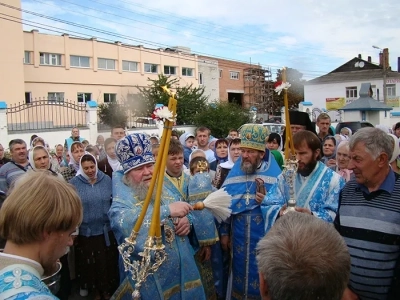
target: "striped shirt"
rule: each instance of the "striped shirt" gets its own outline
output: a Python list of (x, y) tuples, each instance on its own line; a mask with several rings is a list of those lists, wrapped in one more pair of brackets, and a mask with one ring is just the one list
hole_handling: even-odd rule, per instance
[(0, 190), (6, 193), (8, 191), (12, 184), (15, 180), (26, 172), (30, 166), (29, 163), (25, 166), (23, 166), (11, 161), (0, 167)]
[(385, 180), (377, 191), (369, 193), (365, 186), (360, 185), (354, 180), (350, 180), (342, 190), (339, 199), (339, 209), (334, 224), (347, 243), (351, 258), (351, 270), (349, 286), (362, 300), (367, 299), (395, 299), (393, 295), (400, 285), (400, 278), (394, 275), (399, 272), (400, 250), (400, 180), (398, 175), (391, 170)]

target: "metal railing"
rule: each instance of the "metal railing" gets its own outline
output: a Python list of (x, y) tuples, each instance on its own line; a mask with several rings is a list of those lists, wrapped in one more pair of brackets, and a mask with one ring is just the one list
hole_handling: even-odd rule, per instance
[(12, 104), (7, 107), (7, 117), (8, 129), (9, 131), (50, 130), (58, 130), (64, 128), (71, 128), (75, 126), (80, 127), (87, 127), (86, 116), (86, 107), (85, 103), (79, 103), (77, 104), (63, 99), (55, 98), (40, 98), (39, 100), (35, 100), (28, 103), (24, 103)]

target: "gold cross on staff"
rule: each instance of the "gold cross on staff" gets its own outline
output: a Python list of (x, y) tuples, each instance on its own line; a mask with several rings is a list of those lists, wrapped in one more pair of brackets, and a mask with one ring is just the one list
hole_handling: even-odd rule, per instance
[(163, 86), (161, 87), (170, 97), (175, 98), (175, 93), (170, 90), (167, 86)]

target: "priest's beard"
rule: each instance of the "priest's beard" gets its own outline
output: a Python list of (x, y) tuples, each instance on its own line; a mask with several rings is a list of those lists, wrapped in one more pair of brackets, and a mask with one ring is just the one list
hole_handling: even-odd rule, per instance
[(298, 169), (297, 172), (301, 175), (305, 177), (309, 176), (311, 173), (315, 168), (318, 161), (317, 160), (313, 158), (309, 163), (304, 165), (304, 167)]
[(253, 174), (256, 172), (257, 168), (260, 164), (261, 160), (261, 158), (257, 158), (255, 162), (256, 163), (251, 163), (250, 161), (246, 160), (242, 160), (241, 165), (241, 170), (247, 174)]
[[(140, 201), (144, 201), (146, 197), (149, 190), (149, 187), (147, 183), (143, 181), (139, 182), (140, 183), (133, 182), (127, 178), (125, 176), (124, 178), (124, 183), (133, 189), (133, 190)], [(152, 199), (156, 198), (155, 197), (155, 192), (153, 188)]]

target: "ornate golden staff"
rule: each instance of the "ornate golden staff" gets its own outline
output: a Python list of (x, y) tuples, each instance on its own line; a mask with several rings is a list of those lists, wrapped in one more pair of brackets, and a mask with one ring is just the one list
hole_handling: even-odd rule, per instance
[[(173, 123), (176, 117), (176, 113), (177, 101), (174, 94), (166, 87), (161, 88), (170, 95), (168, 109), (165, 107), (160, 108), (154, 112), (160, 114), (155, 116), (164, 120), (164, 127), (160, 145), (159, 155), (156, 161), (152, 178), (150, 183), (149, 190), (144, 201), (141, 213), (130, 235), (118, 248), (123, 260), (125, 271), (130, 271), (132, 280), (136, 282), (132, 295), (132, 299), (140, 299), (140, 290), (141, 286), (145, 281), (148, 276), (156, 272), (165, 260), (167, 256), (165, 246), (162, 242), (160, 213), (161, 199), (161, 195), (167, 158)], [(139, 253), (141, 260), (132, 260), (131, 257), (135, 249), (136, 241), (138, 234), (149, 206), (156, 181), (157, 183), (157, 188), (153, 207), (153, 211), (150, 228), (149, 227), (148, 236), (145, 242), (144, 251)]]
[(282, 173), (289, 187), (289, 198), (287, 203), (287, 207), (284, 213), (286, 213), (289, 211), (295, 211), (296, 203), (294, 187), (298, 165), (294, 148), (292, 132), (291, 133), (289, 110), (288, 98), (287, 93), (287, 89), (291, 86), (290, 83), (286, 82), (286, 67), (283, 67), (282, 72), (282, 83), (276, 87), (275, 91), (279, 94), (283, 91), (284, 100), (285, 116), (285, 147), (284, 154), (285, 158), (284, 163), (284, 168)]

